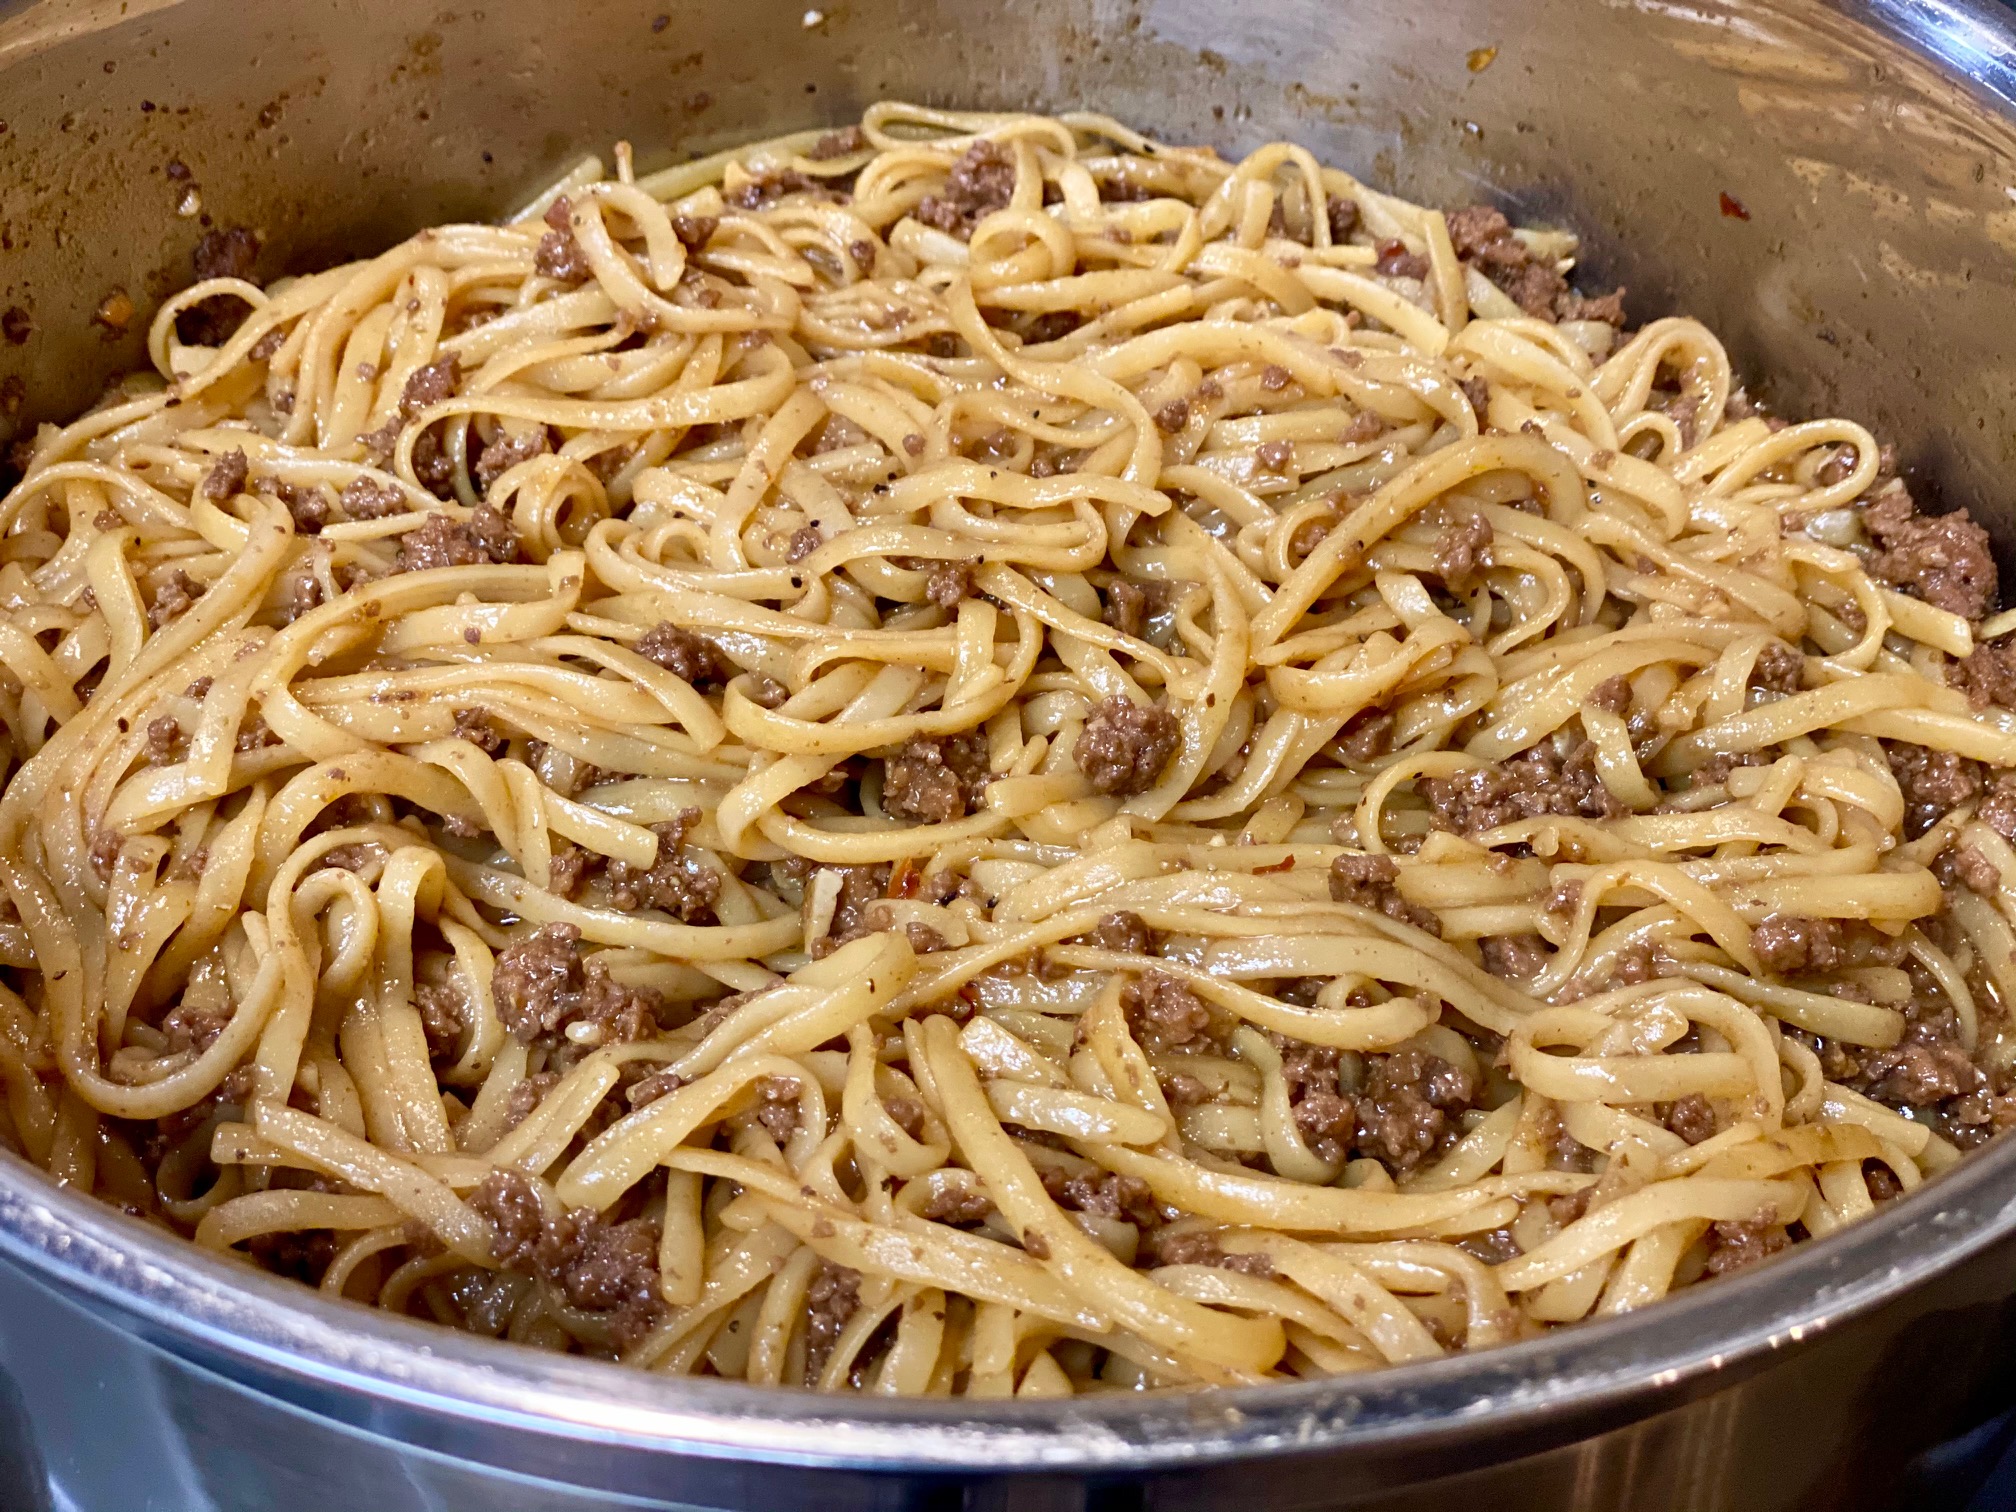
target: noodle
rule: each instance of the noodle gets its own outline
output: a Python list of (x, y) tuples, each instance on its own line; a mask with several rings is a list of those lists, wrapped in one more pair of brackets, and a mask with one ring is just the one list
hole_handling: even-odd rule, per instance
[(0, 1141), (47, 1172), (211, 1248), (389, 1310), (652, 1370), (876, 1393), (1040, 1396), (1334, 1374), (1498, 1344), (1630, 1308), (1862, 1218), (2016, 1120), (2016, 682), (1982, 534), (1964, 516), (1922, 517), (1863, 427), (1763, 416), (1701, 325), (1671, 317), (1624, 335), (1621, 304), (1570, 289), (1573, 238), (1404, 204), (1279, 143), (1233, 163), (1089, 116), (975, 116), (883, 103), (847, 131), (797, 134), (643, 177), (585, 165), (506, 225), (437, 227), (369, 261), (270, 284), (210, 276), (167, 302), (139, 374), (68, 428), (44, 427), (0, 507), (0, 697), (9, 777), (0, 804)]

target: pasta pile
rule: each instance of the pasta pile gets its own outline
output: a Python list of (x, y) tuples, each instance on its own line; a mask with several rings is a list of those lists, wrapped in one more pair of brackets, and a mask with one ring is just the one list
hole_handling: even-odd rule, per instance
[(50, 1174), (211, 1248), (393, 1312), (657, 1371), (886, 1394), (1049, 1395), (1330, 1375), (1492, 1345), (1633, 1307), (1862, 1218), (2016, 1119), (2007, 1003), (2016, 987), (2016, 675), (1984, 536), (1964, 515), (1922, 516), (1865, 428), (1761, 414), (1702, 325), (1666, 317), (1627, 334), (1621, 299), (1571, 288), (1573, 237), (1402, 203), (1280, 142), (1237, 160), (1151, 141), (1102, 116), (965, 115), (883, 103), (846, 130), (798, 133), (650, 175), (586, 162), (505, 225), (430, 228), (372, 260), (260, 285), (255, 234), (216, 231), (150, 330), (152, 367), (30, 446), (0, 510), (0, 693), (8, 778), (0, 804), (0, 1141)]

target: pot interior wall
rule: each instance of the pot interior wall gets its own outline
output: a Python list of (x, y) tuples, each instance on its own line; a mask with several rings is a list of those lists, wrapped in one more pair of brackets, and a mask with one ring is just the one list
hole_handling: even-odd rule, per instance
[[(2016, 532), (1999, 480), (2016, 460), (2016, 397), (2005, 293), (2016, 258), (2016, 135), (1944, 76), (1864, 26), (1804, 0), (1674, 7), (1618, 0), (1451, 0), (1429, 8), (1394, 0), (1262, 0), (1229, 14), (1211, 0), (853, 0), (822, 13), (770, 0), (583, 0), (564, 8), (489, 0), (479, 9), (427, 10), (388, 0), (332, 6), (262, 6), (216, 0), (43, 0), (0, 24), (0, 438), (91, 402), (109, 375), (142, 361), (146, 317), (161, 296), (189, 280), (191, 250), (206, 226), (245, 224), (264, 236), (264, 277), (376, 249), (429, 221), (495, 215), (580, 155), (628, 138), (644, 169), (758, 134), (845, 119), (884, 95), (967, 106), (1099, 109), (1167, 136), (1237, 153), (1275, 136), (1294, 137), (1383, 187), (1449, 206), (1480, 198), (1584, 232), (1593, 283), (1626, 282), (1635, 319), (1686, 309), (1723, 334), (1743, 375), (1790, 415), (1847, 413), (1894, 441), (1916, 475)], [(118, 290), (137, 306), (123, 333), (93, 317)]]

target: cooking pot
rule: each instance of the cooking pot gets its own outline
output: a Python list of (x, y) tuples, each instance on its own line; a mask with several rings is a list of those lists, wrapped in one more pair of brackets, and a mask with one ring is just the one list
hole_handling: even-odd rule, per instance
[[(0, 437), (87, 405), (110, 375), (139, 363), (149, 307), (188, 276), (190, 249), (208, 223), (258, 227), (268, 276), (375, 249), (431, 221), (497, 215), (584, 152), (627, 137), (644, 167), (787, 128), (849, 120), (878, 96), (987, 107), (1098, 108), (1171, 138), (1237, 151), (1283, 136), (1424, 203), (1490, 202), (1585, 233), (1592, 286), (1626, 282), (1635, 318), (1684, 309), (1722, 333), (1745, 376), (1785, 414), (1851, 414), (1897, 442), (1912, 475), (2015, 541), (2016, 28), (1974, 0), (1684, 0), (827, 0), (823, 11), (769, 0), (475, 0), (249, 4), (217, 0), (45, 0), (0, 10)], [(630, 1507), (772, 1509), (1631, 1508), (1635, 1511), (1883, 1506), (1914, 1454), (1987, 1418), (2008, 1394), (2016, 1283), (2016, 1141), (2007, 1141), (1845, 1233), (1646, 1310), (1479, 1355), (1270, 1389), (1041, 1403), (860, 1401), (654, 1376), (493, 1343), (339, 1304), (169, 1239), (0, 1155), (0, 1507), (38, 1512), (396, 1512)]]

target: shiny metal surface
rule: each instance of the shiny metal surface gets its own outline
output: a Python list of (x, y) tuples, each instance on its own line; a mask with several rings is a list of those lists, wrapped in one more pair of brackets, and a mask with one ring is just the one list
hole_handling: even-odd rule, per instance
[[(121, 338), (90, 320), (114, 286), (143, 304), (183, 279), (203, 214), (263, 230), (268, 274), (376, 246), (427, 220), (494, 213), (577, 153), (627, 134), (644, 166), (760, 132), (844, 117), (883, 93), (954, 103), (1097, 108), (1229, 151), (1288, 134), (1404, 193), (1449, 204), (1480, 196), (1584, 230), (1597, 276), (1627, 281), (1638, 318), (1682, 307), (1710, 321), (1785, 410), (1849, 412), (1894, 438), (1918, 475), (2016, 538), (2016, 341), (2016, 31), (1987, 3), (1593, 0), (1248, 0), (852, 0), (810, 26), (802, 0), (520, 3), (428, 12), (394, 0), (255, 6), (210, 0), (43, 0), (0, 13), (0, 308), (26, 312), (26, 340), (0, 342), (0, 427), (76, 409), (137, 355), (144, 316)], [(47, 1479), (81, 1512), (646, 1507), (994, 1508), (1437, 1507), (1710, 1509), (1879, 1506), (1902, 1460), (1980, 1417), (2007, 1380), (2016, 1312), (2016, 1142), (1843, 1236), (1645, 1312), (1500, 1351), (1339, 1382), (1182, 1398), (958, 1405), (843, 1401), (652, 1378), (488, 1344), (340, 1305), (197, 1254), (0, 1158), (0, 1506), (36, 1508)], [(183, 216), (171, 161), (187, 165), (201, 213)], [(1465, 54), (1486, 45), (1497, 59), (1473, 74)]]

